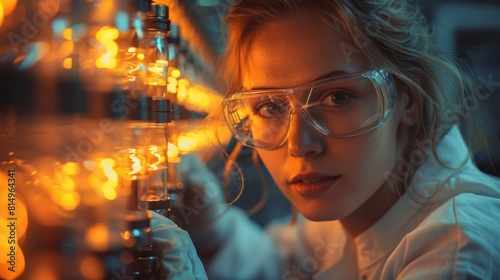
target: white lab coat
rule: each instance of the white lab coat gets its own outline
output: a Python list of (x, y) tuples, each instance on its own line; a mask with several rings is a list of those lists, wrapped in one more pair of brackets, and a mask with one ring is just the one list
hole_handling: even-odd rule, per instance
[[(216, 242), (221, 244), (215, 256), (209, 260), (203, 260), (209, 279), (219, 280), (226, 279), (236, 280), (257, 279), (316, 279), (320, 280), (345, 279), (500, 279), (500, 180), (480, 172), (469, 159), (466, 164), (457, 169), (448, 169), (439, 164), (434, 157), (429, 157), (416, 172), (409, 190), (378, 221), (362, 234), (353, 239), (348, 237), (338, 221), (312, 222), (300, 216), (296, 224), (273, 224), (264, 231), (250, 221), (240, 209), (232, 208), (217, 222), (218, 227), (201, 239), (196, 240), (195, 244)], [(443, 163), (456, 168), (463, 160), (468, 158), (468, 150), (457, 127), (452, 127), (438, 147), (438, 152)]]

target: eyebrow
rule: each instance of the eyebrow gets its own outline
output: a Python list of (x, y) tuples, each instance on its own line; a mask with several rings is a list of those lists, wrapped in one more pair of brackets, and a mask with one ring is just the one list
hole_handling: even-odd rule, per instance
[[(307, 84), (311, 83), (327, 78), (332, 78), (336, 76), (340, 76), (342, 75), (349, 74), (349, 72), (342, 70), (334, 70), (334, 71), (327, 73), (312, 80), (304, 84)], [(246, 91), (249, 90), (264, 90), (277, 89), (279, 88), (267, 87), (256, 87), (258, 88), (242, 89)]]

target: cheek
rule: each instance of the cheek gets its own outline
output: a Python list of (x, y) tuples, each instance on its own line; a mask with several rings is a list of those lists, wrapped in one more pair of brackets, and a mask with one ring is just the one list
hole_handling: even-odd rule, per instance
[(257, 150), (257, 152), (264, 165), (277, 185), (281, 188), (285, 184), (284, 180), (284, 168), (283, 164), (277, 164), (280, 163), (285, 163), (286, 159), (286, 151), (281, 151), (281, 149), (270, 151), (261, 150)]
[(347, 179), (352, 180), (353, 186), (368, 186), (372, 187), (381, 186), (385, 180), (386, 176), (393, 170), (397, 157), (397, 149), (396, 136), (389, 126), (383, 126), (371, 133), (350, 139), (343, 148), (341, 152), (343, 156), (348, 177)]

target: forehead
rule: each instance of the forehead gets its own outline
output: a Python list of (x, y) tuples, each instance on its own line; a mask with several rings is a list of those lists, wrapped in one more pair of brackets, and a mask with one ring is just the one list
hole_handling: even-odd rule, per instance
[(367, 69), (371, 66), (368, 60), (347, 36), (322, 22), (321, 19), (311, 13), (306, 13), (287, 18), (274, 20), (264, 25), (254, 37), (249, 47), (249, 56), (243, 63), (243, 85), (244, 89), (267, 88), (279, 88), (296, 86), (309, 82), (336, 70), (342, 70), (346, 72), (354, 72)]

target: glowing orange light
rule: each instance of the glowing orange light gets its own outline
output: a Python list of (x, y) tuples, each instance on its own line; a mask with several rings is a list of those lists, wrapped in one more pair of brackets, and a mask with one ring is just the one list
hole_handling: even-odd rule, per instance
[(88, 228), (85, 237), (86, 242), (89, 246), (91, 248), (97, 251), (104, 251), (108, 249), (109, 231), (107, 225), (104, 223), (97, 223)]
[(63, 67), (66, 69), (72, 69), (72, 58), (65, 58), (63, 61)]
[(138, 55), (137, 53), (137, 58), (140, 60), (144, 60), (145, 59), (145, 55), (141, 53), (139, 53)]
[(162, 163), (164, 161), (164, 157), (160, 154), (160, 150), (159, 147), (155, 146), (150, 146), (149, 149), (150, 154), (153, 155), (156, 162), (151, 163), (148, 169), (151, 170), (158, 170), (158, 165)]
[(104, 197), (109, 200), (115, 200), (117, 197), (117, 191), (113, 188), (112, 188), (107, 185), (103, 185), (102, 189)]
[(113, 168), (115, 166), (115, 162), (113, 159), (109, 158), (104, 158), (100, 163), (100, 167), (102, 168), (105, 175), (110, 181), (117, 182), (118, 178), (118, 175)]
[(181, 134), (178, 138), (178, 148), (181, 153), (187, 153), (193, 151), (195, 151), (197, 147), (197, 143), (195, 138), (190, 135), (185, 134)]
[(129, 231), (125, 231), (124, 233), (123, 231), (122, 238), (126, 240), (130, 239), (131, 235)]
[[(22, 249), (18, 246), (13, 246), (14, 250), (10, 250), (12, 249), (7, 236), (6, 237), (7, 231), (2, 230), (2, 234), (5, 232), (5, 235), (0, 235), (0, 250), (2, 253), (0, 264), (0, 279), (17, 279), (24, 272), (25, 268), (25, 258)], [(6, 254), (10, 254), (11, 252), (15, 257), (15, 267), (14, 271), (8, 269), (12, 266), (9, 263), (9, 259), (10, 257)], [(8, 224), (6, 220), (4, 221), (0, 220), (4, 225)], [(17, 245), (17, 239), (16, 242)]]
[(188, 94), (189, 85), (189, 81), (186, 79), (179, 79), (178, 82), (177, 97), (179, 102), (182, 103), (183, 103), (186, 98)]
[(80, 197), (78, 193), (76, 193), (72, 192), (74, 193), (69, 193), (63, 194), (60, 201), (60, 205), (66, 210), (70, 211), (75, 209), (78, 205), (80, 202)]
[(94, 65), (98, 68), (102, 68), (113, 69), (117, 67), (117, 61), (116, 57), (118, 53), (118, 45), (114, 40), (118, 38), (120, 32), (116, 28), (104, 26), (97, 32), (95, 36), (98, 41), (103, 45), (106, 50), (104, 54), (97, 58)]
[(2, 2), (0, 2), (0, 27), (2, 26), (4, 19), (4, 7)]
[(17, 0), (1, 0), (0, 2), (0, 6), (4, 5), (3, 6), (3, 11), (5, 16), (10, 15), (15, 9), (17, 2)]
[(179, 150), (176, 145), (170, 142), (168, 142), (168, 148), (167, 155), (169, 159), (171, 159), (177, 157), (179, 154)]
[(167, 88), (168, 92), (173, 93), (177, 93), (177, 87), (178, 83), (177, 79), (171, 76), (170, 75), (167, 79), (168, 84)]
[(25, 235), (27, 229), (28, 223), (28, 216), (26, 207), (23, 201), (23, 200), (19, 199), (16, 199), (16, 215), (17, 221), (16, 226), (17, 234), (17, 238), (20, 239)]
[[(26, 233), (28, 222), (27, 210), (24, 202), (17, 193), (15, 197), (9, 196), (10, 191), (6, 188), (0, 191), (0, 196), (6, 199), (0, 202), (0, 224), (4, 225), (5, 231), (4, 229), (0, 230), (0, 250), (2, 254), (0, 257), (0, 279), (15, 279), (24, 271), (24, 257), (21, 250), (19, 240), (21, 240)], [(9, 261), (10, 256), (6, 255), (12, 251), (11, 245), (15, 244), (16, 249), (13, 251), (16, 259), (16, 272), (8, 270), (9, 266), (10, 268)], [(9, 211), (7, 203), (15, 203), (15, 216)], [(12, 221), (8, 218), (15, 218), (15, 226), (12, 230), (9, 226)], [(0, 175), (1, 180), (7, 181), (7, 176)], [(22, 267), (18, 267), (19, 262), (22, 262)], [(10, 231), (15, 230), (15, 235)]]
[(73, 41), (64, 41), (58, 49), (58, 56), (62, 58), (65, 57), (69, 56), (73, 51), (74, 49), (74, 45)]
[(64, 164), (62, 168), (62, 172), (65, 174), (75, 176), (73, 175), (77, 175), (80, 171), (80, 165), (74, 162), (69, 162), (65, 164)]
[(95, 36), (97, 40), (102, 41), (116, 40), (119, 36), (119, 32), (116, 28), (107, 26), (104, 26), (97, 32)]
[(67, 192), (71, 192), (75, 190), (75, 182), (68, 176), (64, 176), (62, 180), (61, 185), (60, 185), (63, 190)]
[(173, 71), (172, 69), (171, 76), (177, 79), (178, 78), (181, 76), (181, 71), (177, 69), (174, 69)]
[(141, 169), (141, 160), (137, 157), (136, 153), (136, 149), (128, 149), (129, 157), (132, 162), (132, 167), (131, 165), (132, 171), (128, 172), (128, 175), (134, 175), (139, 173)]
[(101, 189), (105, 198), (109, 200), (113, 200), (117, 198), (117, 193), (116, 189), (118, 185), (118, 176), (117, 172), (113, 169), (116, 163), (113, 159), (110, 158), (106, 158), (102, 160), (101, 161), (99, 165), (102, 169), (104, 174), (107, 179), (107, 181), (103, 183)]
[(168, 66), (168, 61), (166, 60), (156, 60), (155, 63), (162, 66)]
[(63, 32), (62, 34), (64, 39), (65, 38), (67, 40), (72, 40), (72, 29), (70, 28), (66, 28)]

